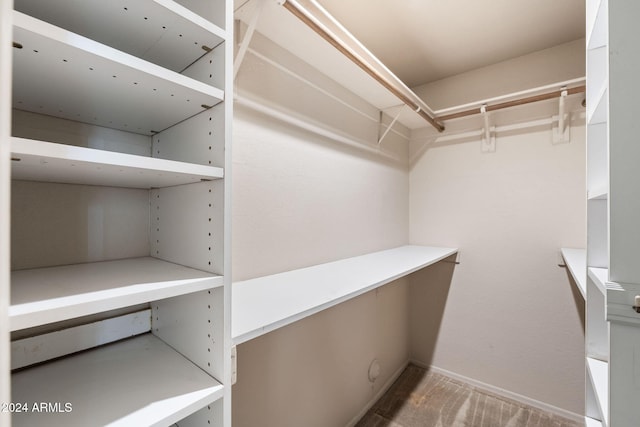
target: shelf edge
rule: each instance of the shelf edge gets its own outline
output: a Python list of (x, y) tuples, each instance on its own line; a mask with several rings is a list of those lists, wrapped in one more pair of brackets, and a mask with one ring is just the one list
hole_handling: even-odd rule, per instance
[(573, 278), (582, 297), (586, 299), (586, 279), (587, 275), (586, 258), (586, 249), (561, 248), (562, 255), (567, 267)]
[(222, 168), (157, 158), (76, 146), (37, 140), (15, 137), (11, 137), (11, 152), (14, 157), (25, 156), (31, 156), (41, 158), (49, 158), (64, 161), (78, 162), (82, 164), (98, 166), (102, 165), (161, 173), (171, 173), (192, 176), (198, 176), (202, 179), (220, 179), (224, 177), (224, 172)]
[(223, 276), (212, 275), (208, 277), (193, 278), (138, 284), (48, 299), (18, 304), (9, 305), (9, 316), (10, 330), (14, 331), (65, 320), (156, 300), (164, 299), (223, 286)]
[(602, 268), (588, 267), (588, 275), (591, 279), (596, 285), (599, 290), (605, 295), (607, 291), (608, 273), (608, 269)]
[(173, 71), (95, 41), (24, 14), (14, 10), (13, 15), (14, 27), (18, 27), (26, 31), (34, 33), (63, 44), (136, 70), (160, 79), (170, 81), (176, 84), (212, 97), (220, 101), (225, 100), (224, 91)]
[[(444, 251), (437, 256), (403, 271), (387, 277), (365, 286), (363, 286), (348, 293), (317, 303), (308, 304), (308, 308), (282, 316), (265, 324), (242, 331), (240, 331), (231, 337), (235, 345), (237, 345), (290, 324), (370, 291), (442, 260), (458, 252), (458, 248), (438, 248)], [(344, 260), (337, 261), (285, 272), (250, 280), (254, 283), (261, 279), (299, 271), (325, 265), (330, 265), (334, 263), (339, 263)], [(379, 254), (387, 251), (380, 251), (369, 255)], [(237, 308), (231, 312), (237, 315), (238, 310)], [(407, 247), (413, 246), (409, 245), (399, 248), (395, 248), (396, 250)], [(240, 285), (244, 282), (237, 282), (233, 285)], [(364, 257), (368, 255), (363, 255), (352, 259)]]

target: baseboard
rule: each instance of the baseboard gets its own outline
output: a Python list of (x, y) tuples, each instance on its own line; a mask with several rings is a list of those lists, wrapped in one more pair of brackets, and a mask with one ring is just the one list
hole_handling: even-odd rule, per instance
[(410, 362), (408, 359), (398, 370), (391, 375), (391, 376), (374, 396), (370, 400), (365, 406), (345, 427), (354, 427), (366, 414), (373, 406), (389, 389), (393, 384), (400, 376), (409, 364)]
[(580, 423), (584, 423), (584, 415), (580, 415), (552, 405), (528, 397), (523, 395), (500, 388), (450, 371), (434, 366), (428, 366), (418, 361), (412, 360), (409, 362), (434, 372), (465, 383), (477, 388), (524, 404), (565, 418)]

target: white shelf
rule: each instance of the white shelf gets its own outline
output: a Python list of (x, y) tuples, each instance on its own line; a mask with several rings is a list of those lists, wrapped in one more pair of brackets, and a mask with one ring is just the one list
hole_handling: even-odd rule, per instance
[(588, 195), (587, 196), (588, 200), (607, 200), (608, 198), (608, 189), (605, 185), (601, 187), (597, 188), (588, 191)]
[(224, 173), (221, 168), (100, 150), (12, 137), (11, 142), (11, 150), (13, 159), (20, 159), (12, 161), (12, 178), (24, 180), (138, 188), (155, 188), (172, 186), (222, 178)]
[(226, 37), (225, 31), (175, 2), (170, 0), (138, 0), (134, 2), (123, 0), (84, 0), (80, 2), (76, 0), (57, 0), (53, 2), (44, 2), (40, 0), (15, 0), (16, 10), (114, 48), (178, 72), (182, 71), (207, 52), (203, 48), (211, 49), (223, 42)]
[(601, 88), (597, 95), (596, 100), (596, 104), (592, 109), (591, 106), (587, 106), (588, 110), (588, 124), (593, 125), (593, 124), (604, 123), (607, 121), (608, 90), (608, 88), (605, 83)]
[(168, 426), (223, 396), (223, 386), (185, 358), (153, 335), (147, 334), (18, 372), (12, 375), (12, 401), (33, 404), (39, 402), (59, 402), (72, 404), (72, 412), (58, 414), (30, 412), (13, 415), (12, 422), (15, 427), (26, 426), (30, 427), (49, 426), (53, 423), (68, 426), (106, 425), (113, 426)]
[(162, 299), (222, 286), (223, 278), (206, 272), (189, 268), (149, 257), (14, 271), (11, 276), (11, 304), (9, 308), (10, 330), (17, 330), (151, 301)]
[(585, 423), (585, 427), (602, 427), (602, 423), (600, 421), (596, 420), (592, 419), (594, 418), (585, 417), (584, 419)]
[(607, 45), (608, 35), (608, 0), (599, 0), (601, 1), (588, 2), (588, 12), (587, 45), (587, 49), (596, 49), (596, 48)]
[(601, 292), (606, 295), (607, 290), (606, 289), (606, 284), (608, 281), (608, 269), (602, 268), (596, 268), (590, 267), (592, 268), (588, 268), (588, 275), (593, 281)]
[(14, 70), (13, 103), (14, 108), (147, 135), (152, 135), (205, 110), (221, 101), (225, 95), (221, 90), (177, 73), (23, 14), (14, 11), (14, 40), (23, 47), (13, 49)]
[(586, 250), (584, 249), (561, 248), (561, 252), (567, 266), (583, 298), (586, 298), (586, 278), (587, 274), (586, 259)]
[(240, 282), (233, 283), (232, 302), (232, 337), (236, 345), (289, 324), (369, 291), (441, 260), (456, 253), (458, 249), (448, 248), (413, 246), (404, 246), (397, 248), (290, 271)]
[(591, 383), (596, 396), (597, 403), (601, 414), (603, 418), (602, 425), (606, 427), (608, 425), (609, 403), (609, 396), (608, 392), (609, 388), (609, 382), (608, 363), (604, 362), (588, 357), (587, 358), (587, 369)]

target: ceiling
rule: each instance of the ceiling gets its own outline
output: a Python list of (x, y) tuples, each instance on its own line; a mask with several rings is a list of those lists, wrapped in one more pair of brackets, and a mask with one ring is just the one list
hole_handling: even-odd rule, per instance
[(585, 0), (344, 0), (317, 0), (322, 5), (391, 70), (411, 88), (419, 85), (584, 37), (585, 31)]
[[(585, 32), (585, 0), (295, 0), (305, 8), (312, 6), (313, 2), (320, 4), (410, 88), (584, 38)], [(253, 21), (257, 22), (256, 31), (312, 68), (391, 117), (399, 116), (399, 122), (411, 129), (428, 126), (426, 121), (409, 109), (404, 109), (398, 98), (369, 76), (346, 57), (279, 4), (280, 0), (235, 0), (235, 17), (247, 26)], [(279, 67), (283, 58), (273, 50), (263, 50), (260, 61)], [(249, 49), (255, 59), (261, 44), (254, 38)], [(501, 75), (509, 80), (528, 81), (531, 76)], [(251, 79), (252, 66), (246, 66), (245, 82)], [(296, 76), (296, 67), (286, 71)], [(504, 95), (501, 90), (489, 97)], [(302, 71), (298, 76), (304, 80), (306, 72)], [(520, 74), (528, 69), (516, 68)], [(243, 81), (243, 72), (240, 72), (239, 81)], [(533, 89), (548, 83), (538, 83)], [(488, 98), (484, 95), (477, 99)]]

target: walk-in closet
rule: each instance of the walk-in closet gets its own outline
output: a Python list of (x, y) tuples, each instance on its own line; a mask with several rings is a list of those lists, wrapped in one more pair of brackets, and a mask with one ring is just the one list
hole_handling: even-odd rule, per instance
[(7, 0), (0, 3), (0, 427), (76, 426), (361, 427), (636, 427), (640, 394), (640, 225), (639, 127), (633, 106), (639, 92), (640, 50), (636, 42), (640, 3), (610, 0), (471, 1), (265, 0)]

